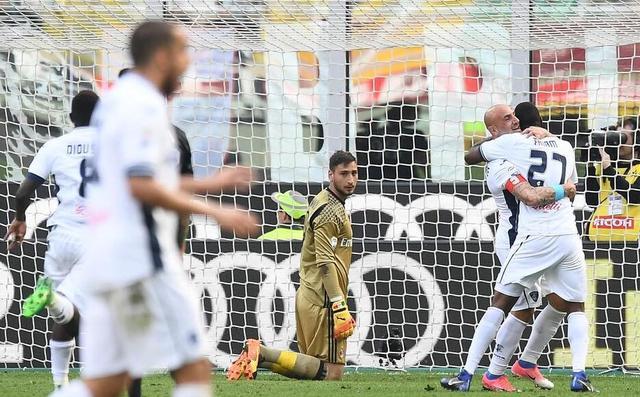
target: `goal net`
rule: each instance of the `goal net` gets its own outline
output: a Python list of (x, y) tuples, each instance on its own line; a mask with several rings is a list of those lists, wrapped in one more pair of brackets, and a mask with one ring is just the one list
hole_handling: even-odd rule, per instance
[[(179, 93), (169, 104), (174, 125), (184, 130), (190, 140), (196, 177), (216, 172), (225, 164), (246, 164), (259, 171), (260, 179), (248, 192), (212, 197), (253, 211), (262, 220), (262, 232), (269, 232), (280, 225), (272, 194), (293, 189), (310, 199), (327, 185), (328, 157), (337, 149), (349, 150), (358, 157), (360, 180), (356, 194), (347, 201), (354, 232), (349, 303), (358, 324), (345, 352), (350, 366), (458, 368), (464, 361), (476, 325), (487, 308), (500, 264), (494, 254), (496, 206), (484, 184), (484, 167), (466, 167), (463, 158), (466, 149), (486, 135), (482, 115), (492, 104), (536, 103), (549, 130), (575, 145), (581, 187), (574, 204), (578, 230), (582, 233), (588, 273), (587, 317), (590, 323), (589, 368), (637, 368), (640, 364), (640, 290), (638, 282), (638, 204), (628, 194), (612, 193), (596, 175), (601, 164), (592, 131), (617, 125), (622, 118), (640, 114), (640, 1), (592, 0), (464, 0), (217, 0), (4, 0), (0, 2), (0, 174), (2, 178), (2, 229), (13, 219), (13, 197), (36, 151), (48, 140), (70, 131), (70, 99), (82, 88), (106, 93), (122, 68), (131, 65), (125, 46), (133, 26), (146, 18), (160, 18), (182, 24), (190, 35), (193, 61)], [(300, 241), (240, 240), (221, 230), (209, 218), (193, 217), (184, 263), (199, 293), (205, 318), (210, 359), (219, 367), (226, 367), (248, 338), (260, 338), (267, 345), (296, 349), (294, 296), (298, 283)], [(53, 185), (45, 185), (28, 211), (28, 236), (20, 249), (0, 252), (0, 367), (48, 367), (47, 333), (52, 323), (45, 313), (30, 320), (20, 317), (20, 306), (42, 273), (47, 233), (45, 221), (57, 205)], [(542, 366), (568, 367), (570, 359), (564, 324), (539, 362)], [(623, 177), (632, 185), (640, 173), (632, 165)], [(608, 150), (623, 158), (618, 146), (610, 143)], [(616, 195), (623, 197), (621, 202), (602, 201)]]

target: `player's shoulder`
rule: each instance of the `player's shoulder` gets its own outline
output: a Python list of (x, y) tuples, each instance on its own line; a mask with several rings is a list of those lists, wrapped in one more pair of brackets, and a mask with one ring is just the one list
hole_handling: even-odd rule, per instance
[(115, 113), (126, 113), (136, 118), (143, 118), (147, 115), (153, 116), (157, 116), (156, 110), (164, 108), (164, 99), (157, 90), (153, 90), (148, 82), (141, 82), (142, 78), (135, 76), (123, 76), (116, 84), (103, 98), (99, 103), (99, 109), (112, 115)]
[(343, 204), (326, 189), (325, 189), (316, 196), (311, 202), (309, 212), (311, 221), (316, 225), (331, 222), (338, 224), (342, 223), (346, 212)]
[(503, 170), (508, 170), (514, 168), (516, 166), (509, 161), (504, 159), (497, 159), (491, 161), (486, 164), (486, 169), (487, 173), (495, 173), (499, 172)]
[(520, 142), (526, 142), (528, 138), (524, 135), (518, 132), (512, 132), (514, 133), (509, 133), (501, 135), (500, 137), (496, 138), (496, 142), (497, 140), (503, 144), (507, 144)]

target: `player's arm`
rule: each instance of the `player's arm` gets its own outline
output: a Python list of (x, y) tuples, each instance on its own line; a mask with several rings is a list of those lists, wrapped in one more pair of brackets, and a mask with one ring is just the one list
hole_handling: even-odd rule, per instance
[(50, 173), (52, 160), (50, 151), (51, 145), (47, 143), (38, 151), (30, 166), (26, 177), (21, 184), (18, 189), (15, 196), (15, 216), (13, 221), (8, 227), (4, 240), (12, 240), (9, 245), (8, 250), (12, 248), (23, 241), (26, 230), (26, 211), (29, 206), (37, 188), (43, 184)]
[(180, 189), (187, 192), (199, 194), (218, 194), (227, 189), (233, 189), (244, 190), (249, 186), (253, 178), (253, 173), (251, 169), (247, 167), (238, 166), (236, 167), (224, 167), (218, 172), (213, 175), (199, 179), (187, 176), (182, 177), (180, 185)]
[(464, 158), (467, 165), (474, 165), (486, 161), (483, 157), (479, 147), (484, 143), (493, 139), (491, 137), (487, 137), (478, 143), (472, 146), (466, 153)]
[(328, 221), (314, 227), (314, 231), (316, 254), (316, 264), (319, 268), (321, 272), (323, 286), (331, 304), (332, 315), (334, 320), (334, 339), (345, 339), (353, 334), (355, 327), (355, 322), (349, 312), (345, 297), (340, 287), (336, 265), (335, 250), (335, 244), (332, 244), (332, 240), (337, 243), (337, 239), (339, 235), (338, 224)]
[(188, 214), (200, 214), (213, 217), (223, 229), (233, 230), (237, 236), (244, 237), (248, 236), (257, 230), (257, 224), (255, 219), (249, 212), (238, 210), (233, 207), (218, 205), (205, 204), (204, 202), (193, 200), (189, 194), (179, 191), (170, 191), (149, 176), (129, 176), (129, 183), (130, 192), (135, 199), (144, 205), (155, 207), (159, 207), (185, 215)]
[(505, 184), (505, 189), (512, 193), (515, 197), (526, 205), (532, 207), (539, 207), (547, 205), (568, 196), (572, 201), (575, 196), (576, 190), (575, 185), (571, 180), (562, 185), (557, 185), (550, 187), (534, 187), (519, 173), (510, 177)]
[(141, 117), (133, 122), (117, 127), (118, 133), (126, 136), (128, 140), (121, 140), (120, 152), (122, 156), (122, 161), (128, 180), (129, 190), (133, 197), (142, 204), (154, 207), (159, 207), (175, 212), (181, 215), (192, 214), (200, 214), (213, 217), (223, 229), (234, 230), (238, 236), (248, 236), (257, 229), (257, 221), (248, 212), (236, 210), (235, 208), (218, 205), (209, 205), (202, 202), (193, 200), (191, 194), (178, 190), (170, 190), (154, 179), (154, 159), (159, 149), (153, 133), (150, 129), (153, 123)]

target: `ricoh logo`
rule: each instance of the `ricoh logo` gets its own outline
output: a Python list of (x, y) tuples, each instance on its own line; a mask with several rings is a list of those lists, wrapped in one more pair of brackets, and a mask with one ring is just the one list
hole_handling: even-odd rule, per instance
[(633, 229), (635, 226), (635, 222), (634, 218), (614, 216), (615, 217), (597, 217), (593, 220), (592, 225), (593, 228), (606, 229)]

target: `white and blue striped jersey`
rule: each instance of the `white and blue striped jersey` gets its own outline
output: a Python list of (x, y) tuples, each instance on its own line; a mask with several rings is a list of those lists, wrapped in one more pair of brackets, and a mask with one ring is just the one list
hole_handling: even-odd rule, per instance
[(143, 205), (132, 196), (129, 187), (129, 177), (149, 177), (170, 190), (177, 190), (179, 185), (178, 156), (173, 129), (169, 121), (165, 99), (155, 86), (139, 74), (132, 72), (118, 80), (114, 87), (99, 102), (93, 116), (91, 124), (96, 127), (95, 155), (93, 163), (95, 175), (88, 187), (88, 200), (90, 235), (87, 260), (92, 263), (92, 289), (106, 290), (124, 287), (151, 276), (157, 271), (181, 271), (181, 256), (175, 241), (178, 225), (178, 216), (175, 212)]

